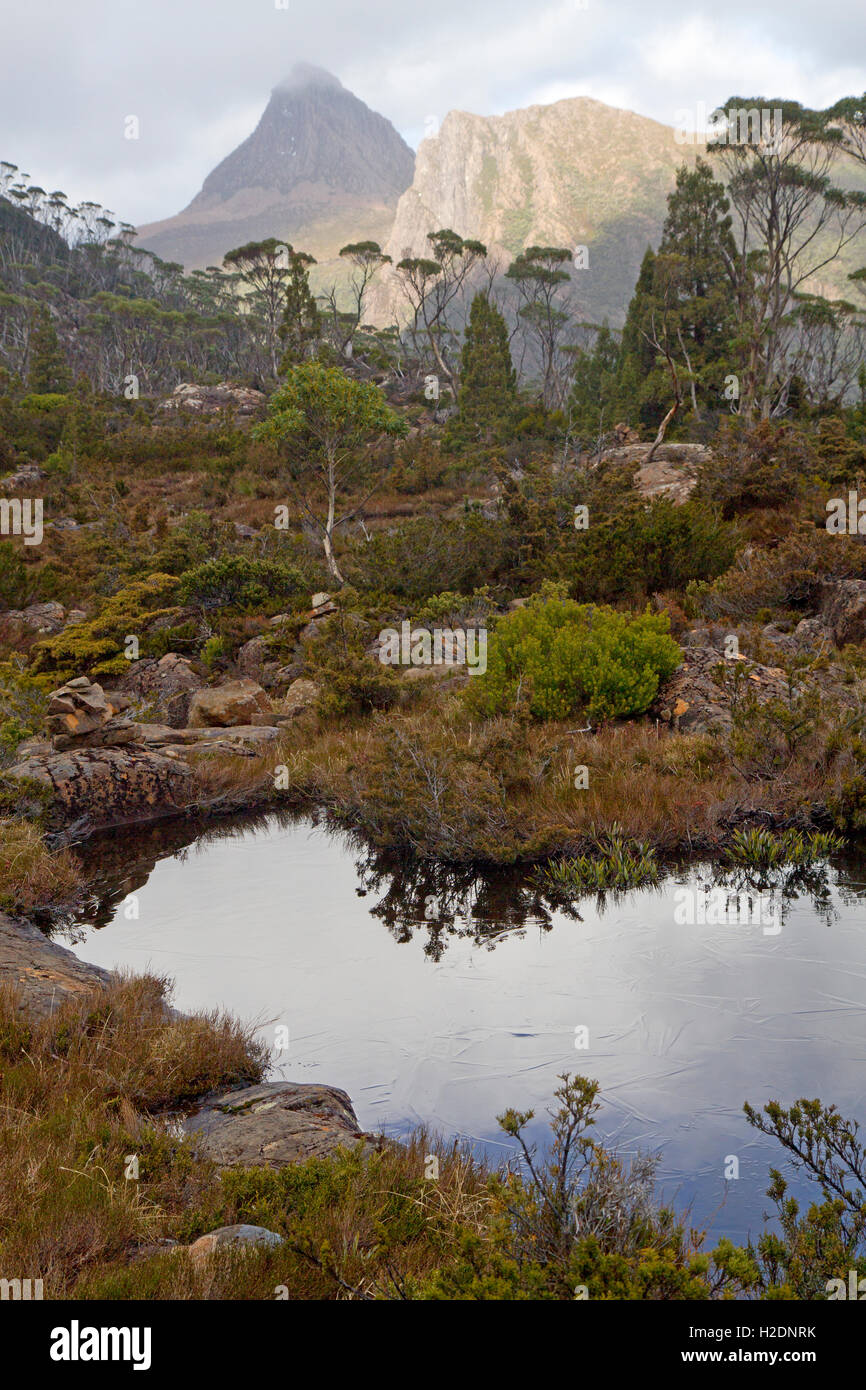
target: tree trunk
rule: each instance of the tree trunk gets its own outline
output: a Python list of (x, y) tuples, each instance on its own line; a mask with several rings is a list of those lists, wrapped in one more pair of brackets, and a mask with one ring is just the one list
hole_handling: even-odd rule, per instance
[(345, 582), (337, 564), (333, 546), (333, 535), (335, 520), (336, 492), (336, 484), (334, 460), (329, 457), (328, 464), (328, 514), (323, 536), (323, 547), (329, 570), (334, 579), (342, 586)]

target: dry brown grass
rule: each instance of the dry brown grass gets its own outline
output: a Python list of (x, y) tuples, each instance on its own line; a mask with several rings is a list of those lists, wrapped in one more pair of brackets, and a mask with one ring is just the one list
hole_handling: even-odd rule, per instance
[(47, 907), (58, 908), (74, 905), (83, 889), (81, 872), (73, 855), (67, 850), (49, 851), (38, 827), (28, 822), (15, 819), (0, 819), (0, 908), (24, 913), (35, 912)]
[[(490, 1209), (487, 1168), (459, 1146), (418, 1130), (406, 1145), (384, 1144), (379, 1153), (354, 1152), (281, 1170), (239, 1169), (217, 1174), (213, 1165), (159, 1119), (211, 1090), (261, 1078), (264, 1055), (249, 1029), (219, 1012), (179, 1018), (166, 1008), (167, 981), (149, 976), (123, 979), (63, 1005), (48, 1019), (28, 1023), (14, 988), (0, 989), (0, 1276), (44, 1280), (46, 1297), (274, 1298), (277, 1285), (290, 1287), (292, 1298), (397, 1296), (433, 1273), (449, 1247), (456, 1251), (460, 1232), (484, 1232)], [(266, 1226), (286, 1238), (279, 1250), (243, 1254), (227, 1252), (201, 1265), (167, 1245), (187, 1243), (211, 1229), (243, 1221)], [(428, 1182), (424, 1171), (430, 1153), (439, 1157), (439, 1179)], [(129, 1154), (138, 1158), (139, 1179), (124, 1176)]]
[[(588, 736), (569, 724), (526, 724), (508, 719), (471, 720), (458, 695), (420, 688), (415, 706), (367, 718), (293, 728), (261, 759), (206, 759), (198, 764), (206, 789), (203, 797), (229, 808), (245, 803), (324, 807), (340, 824), (359, 830), (373, 845), (455, 862), (506, 863), (569, 853), (616, 826), (625, 836), (647, 842), (660, 852), (721, 849), (737, 824), (759, 815), (779, 824), (805, 823), (823, 803), (838, 803), (845, 781), (856, 777), (856, 758), (844, 749), (827, 756), (827, 730), (819, 729), (791, 758), (782, 775), (757, 775), (751, 765), (739, 768), (722, 736), (675, 734), (645, 721), (607, 726)], [(575, 786), (575, 772), (582, 766), (588, 769), (588, 787)], [(285, 790), (275, 791), (274, 771), (282, 766)]]

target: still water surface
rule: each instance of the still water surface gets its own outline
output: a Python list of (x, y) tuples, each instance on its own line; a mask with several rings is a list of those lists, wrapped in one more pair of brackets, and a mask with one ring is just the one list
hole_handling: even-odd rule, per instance
[[(334, 1083), (349, 1092), (363, 1127), (399, 1136), (417, 1122), (485, 1144), (493, 1157), (514, 1152), (494, 1119), (508, 1105), (537, 1111), (533, 1137), (544, 1138), (544, 1113), (559, 1073), (578, 1070), (601, 1081), (604, 1104), (597, 1131), (627, 1154), (641, 1148), (661, 1152), (661, 1190), (713, 1233), (741, 1239), (761, 1229), (768, 1166), (783, 1158), (777, 1147), (748, 1127), (741, 1105), (815, 1095), (866, 1122), (866, 864), (851, 862), (804, 887), (790, 886), (779, 933), (745, 925), (687, 925), (675, 921), (675, 891), (707, 881), (706, 867), (685, 868), (658, 889), (635, 891), (613, 901), (584, 900), (575, 915), (550, 907), (519, 874), (456, 879), (430, 869), (409, 880), (384, 868), (348, 840), (310, 822), (273, 821), (205, 837), (180, 849), (152, 831), (142, 855), (139, 842), (117, 836), (90, 850), (104, 867), (106, 898), (74, 931), (73, 949), (91, 963), (169, 974), (176, 982), (175, 1004), (183, 1010), (223, 1006), (257, 1022), (271, 1045), (280, 1026), (289, 1028), (290, 1049), (275, 1055), (272, 1076)], [(739, 1158), (739, 1180), (724, 1181), (729, 1155)], [(575, 1029), (588, 1028), (589, 1047), (575, 1049)]]

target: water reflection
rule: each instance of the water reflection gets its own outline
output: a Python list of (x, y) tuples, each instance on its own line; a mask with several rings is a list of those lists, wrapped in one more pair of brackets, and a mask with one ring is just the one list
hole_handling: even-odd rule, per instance
[[(383, 923), (395, 941), (404, 944), (422, 936), (424, 956), (439, 963), (452, 939), (467, 940), (489, 951), (507, 937), (521, 936), (527, 927), (550, 931), (556, 914), (582, 922), (581, 909), (590, 903), (599, 916), (620, 906), (629, 894), (613, 890), (570, 899), (539, 883), (537, 872), (529, 866), (484, 869), (413, 860), (375, 850), (351, 832), (329, 824), (327, 818), (273, 810), (217, 820), (176, 820), (94, 837), (77, 850), (93, 889), (85, 906), (65, 928), (70, 939), (80, 941), (86, 928), (109, 926), (127, 897), (145, 886), (157, 863), (169, 857), (182, 864), (218, 842), (277, 827), (315, 825), (354, 854), (358, 898), (370, 897), (369, 914)], [(760, 868), (695, 860), (672, 861), (665, 865), (657, 886), (640, 890), (646, 896), (665, 892), (668, 884), (690, 884), (717, 904), (724, 898), (732, 905), (725, 920), (736, 920), (736, 902), (751, 904), (749, 921), (757, 921), (759, 909), (772, 913), (783, 927), (795, 903), (806, 904), (828, 928), (838, 917), (838, 903), (854, 905), (866, 897), (863, 860), (851, 855), (839, 859), (833, 868), (827, 863)]]
[[(709, 1221), (722, 1208), (716, 1230), (740, 1238), (760, 1225), (769, 1165), (781, 1159), (777, 1149), (748, 1128), (741, 1105), (815, 1095), (862, 1119), (866, 1002), (864, 866), (855, 856), (827, 866), (766, 872), (673, 862), (656, 888), (565, 903), (549, 898), (528, 868), (486, 872), (402, 863), (320, 823), (285, 815), (197, 825), (175, 823), (103, 838), (81, 848), (98, 878), (93, 903), (77, 924), (77, 953), (99, 965), (162, 972), (176, 979), (180, 1009), (225, 1007), (260, 1024), (267, 1039), (277, 1023), (290, 1029), (291, 1049), (274, 1058), (274, 1074), (339, 1084), (351, 1094), (362, 1123), (399, 1136), (420, 1120), (445, 1133), (475, 1136), (498, 1156), (504, 1149), (494, 1118), (509, 1105), (537, 1111), (535, 1141), (543, 1140), (546, 1108), (562, 1071), (579, 1071), (600, 1081), (605, 1107), (599, 1134), (625, 1151), (659, 1150), (666, 1196), (695, 1204), (696, 1220)], [(724, 1181), (726, 1156), (739, 1155), (741, 1182)], [(765, 904), (765, 918), (741, 924), (738, 912)], [(139, 912), (130, 919), (123, 904), (135, 893)], [(589, 1046), (577, 1051), (577, 1028), (585, 1029)]]

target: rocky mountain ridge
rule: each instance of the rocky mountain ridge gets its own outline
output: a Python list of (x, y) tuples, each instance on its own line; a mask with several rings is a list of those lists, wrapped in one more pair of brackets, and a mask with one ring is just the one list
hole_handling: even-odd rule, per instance
[(221, 264), (226, 251), (253, 240), (277, 236), (314, 255), (322, 267), (336, 258), (341, 246), (356, 239), (386, 240), (399, 196), (412, 181), (414, 153), (386, 118), (373, 111), (325, 70), (301, 63), (273, 91), (256, 129), (208, 175), (196, 197), (176, 216), (144, 226), (139, 231), (139, 244), (167, 260), (180, 262), (188, 270)]

